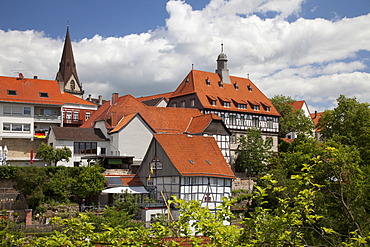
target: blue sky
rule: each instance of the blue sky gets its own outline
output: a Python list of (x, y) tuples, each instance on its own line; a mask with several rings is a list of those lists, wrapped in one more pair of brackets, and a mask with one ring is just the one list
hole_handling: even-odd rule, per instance
[(191, 63), (198, 70), (215, 71), (215, 62), (222, 42), (229, 59), (229, 68), (232, 75), (245, 77), (248, 73), (257, 86), (269, 97), (279, 94), (288, 95), (298, 100), (306, 99), (312, 111), (335, 107), (335, 99), (341, 94), (351, 97), (356, 97), (363, 102), (370, 102), (370, 0), (185, 0), (138, 0), (134, 1), (114, 0), (101, 1), (95, 0), (64, 1), (48, 0), (2, 0), (0, 4), (2, 11), (0, 18), (0, 75), (13, 76), (16, 69), (21, 68), (26, 76), (36, 75), (45, 79), (54, 79), (58, 68), (67, 23), (69, 23), (78, 72), (86, 93), (101, 94), (107, 99), (113, 91), (123, 95), (128, 93), (138, 96), (173, 91), (191, 69)]

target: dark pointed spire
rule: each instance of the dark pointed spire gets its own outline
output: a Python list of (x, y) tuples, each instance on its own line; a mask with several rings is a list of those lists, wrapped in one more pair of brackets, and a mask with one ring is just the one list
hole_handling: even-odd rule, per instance
[(77, 73), (76, 66), (73, 54), (72, 46), (70, 36), (69, 29), (69, 25), (67, 25), (67, 30), (61, 60), (59, 64), (59, 70), (55, 79), (59, 82), (61, 90), (75, 95), (81, 97), (83, 96), (83, 92), (81, 83), (79, 81)]

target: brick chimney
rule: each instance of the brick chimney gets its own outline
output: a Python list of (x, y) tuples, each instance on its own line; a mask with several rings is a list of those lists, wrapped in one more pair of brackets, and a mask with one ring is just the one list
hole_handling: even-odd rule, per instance
[(103, 103), (102, 95), (99, 95), (98, 98), (98, 104), (100, 105), (104, 104)]
[(119, 94), (117, 93), (112, 93), (111, 104), (112, 105), (116, 104), (118, 102)]

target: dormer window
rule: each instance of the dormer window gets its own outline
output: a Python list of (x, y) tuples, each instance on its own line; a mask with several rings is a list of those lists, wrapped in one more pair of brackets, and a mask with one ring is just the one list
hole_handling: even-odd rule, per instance
[(258, 111), (260, 110), (260, 106), (258, 105), (253, 105), (253, 110)]
[(266, 111), (269, 112), (270, 112), (270, 107), (268, 106), (266, 106)]
[(209, 79), (208, 78), (205, 80), (206, 84), (206, 85), (210, 86), (210, 84), (211, 84)]
[(181, 107), (184, 108), (185, 108), (185, 100), (181, 101)]
[(40, 92), (39, 95), (40, 93), (40, 97), (47, 98), (49, 97), (47, 92)]
[(212, 106), (216, 106), (216, 100), (211, 100), (211, 102)]
[(236, 83), (235, 82), (234, 87), (237, 91), (239, 88), (238, 84)]
[(189, 80), (189, 78), (186, 78), (186, 79), (185, 83), (188, 84)]
[(15, 90), (7, 90), (7, 94), (10, 95), (16, 96), (17, 95), (17, 91)]
[(223, 106), (226, 107), (230, 107), (230, 102), (225, 102), (227, 101), (223, 102)]
[(252, 91), (252, 87), (249, 85), (247, 87), (249, 92), (250, 91), (251, 92)]
[(195, 106), (195, 99), (190, 99), (190, 106), (193, 107)]
[(223, 86), (223, 85), (222, 81), (219, 81), (218, 84), (221, 89)]
[(173, 102), (172, 105), (172, 107), (177, 107), (177, 103), (175, 102)]
[(243, 104), (239, 103), (237, 105), (238, 109), (246, 109), (246, 107), (247, 109), (246, 104)]

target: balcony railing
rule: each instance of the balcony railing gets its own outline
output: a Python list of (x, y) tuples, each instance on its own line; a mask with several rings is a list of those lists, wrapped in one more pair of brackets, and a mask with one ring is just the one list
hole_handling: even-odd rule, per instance
[(64, 124), (79, 125), (81, 125), (83, 122), (83, 120), (75, 119), (68, 119), (64, 118), (63, 121)]
[(47, 115), (35, 114), (34, 119), (35, 117), (35, 121), (40, 121), (51, 122), (49, 121), (57, 122), (61, 122), (61, 118), (62, 119), (60, 115), (59, 116), (57, 115)]

